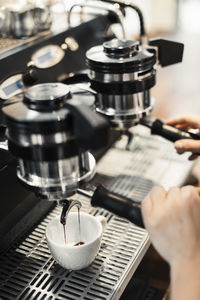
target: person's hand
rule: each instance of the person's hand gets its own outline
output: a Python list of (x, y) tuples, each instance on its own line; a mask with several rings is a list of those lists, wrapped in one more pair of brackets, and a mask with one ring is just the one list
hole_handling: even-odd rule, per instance
[(171, 300), (186, 300), (190, 299), (195, 300), (200, 300), (200, 287), (199, 283), (200, 273), (200, 195), (200, 189), (190, 186), (186, 186), (181, 188), (173, 188), (166, 192), (162, 187), (156, 187), (152, 190), (151, 194), (142, 201), (142, 212), (145, 226), (149, 233), (153, 244), (161, 255), (170, 265), (170, 276), (171, 280), (170, 297)]
[[(170, 125), (175, 127), (178, 129), (182, 130), (187, 131), (191, 129), (198, 129), (199, 133), (200, 131), (200, 117), (196, 116), (181, 116), (183, 117), (178, 117), (170, 120), (165, 124)], [(194, 153), (200, 153), (200, 140), (186, 139), (182, 139), (184, 140), (179, 140), (174, 143), (176, 149), (179, 154), (181, 154), (187, 151), (193, 152), (192, 153), (189, 158), (189, 160), (193, 160), (197, 158), (199, 156)]]
[(161, 187), (154, 187), (151, 194), (142, 201), (142, 212), (145, 226), (149, 233), (154, 246), (160, 254), (171, 266), (179, 261), (179, 262), (183, 262), (194, 259), (196, 257), (200, 258), (200, 190), (192, 186), (187, 186), (180, 188), (176, 187), (171, 189), (167, 192)]

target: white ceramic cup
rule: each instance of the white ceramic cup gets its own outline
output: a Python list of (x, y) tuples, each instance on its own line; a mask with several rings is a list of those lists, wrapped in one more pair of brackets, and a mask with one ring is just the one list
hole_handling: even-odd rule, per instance
[[(99, 216), (96, 217), (84, 212), (80, 212), (80, 233), (79, 231), (78, 212), (71, 212), (67, 215), (65, 228), (66, 232), (66, 243), (65, 243), (63, 226), (60, 222), (60, 218), (58, 217), (54, 219), (47, 225), (46, 230), (46, 238), (49, 249), (52, 255), (57, 262), (63, 267), (70, 270), (79, 270), (84, 268), (90, 265), (95, 258), (98, 252), (100, 247), (102, 234), (105, 227), (106, 222), (106, 218)], [(84, 245), (74, 246), (74, 245), (80, 242), (84, 242)]]

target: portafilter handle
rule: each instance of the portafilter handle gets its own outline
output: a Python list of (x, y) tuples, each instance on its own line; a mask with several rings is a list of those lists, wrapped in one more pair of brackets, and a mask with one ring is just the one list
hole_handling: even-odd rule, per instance
[(144, 229), (144, 225), (142, 216), (140, 203), (136, 202), (135, 200), (118, 194), (110, 191), (102, 185), (98, 185), (95, 190), (94, 192), (90, 192), (82, 190), (83, 189), (78, 189), (78, 193), (91, 198), (91, 205), (96, 207), (100, 207), (106, 209), (111, 212), (115, 214), (128, 220), (138, 226)]
[[(148, 43), (150, 47), (152, 46), (155, 48), (157, 48), (157, 59), (159, 64), (163, 67), (175, 64), (181, 62), (182, 62), (184, 48), (184, 44), (178, 42), (170, 41), (172, 40), (158, 39), (150, 39), (148, 42)], [(151, 53), (151, 49), (146, 49), (149, 50)], [(152, 50), (153, 52), (153, 47)]]
[(159, 119), (155, 119), (157, 120), (151, 121), (141, 120), (140, 123), (141, 124), (151, 129), (151, 134), (156, 135), (162, 136), (164, 138), (172, 142), (174, 142), (181, 139), (191, 139), (200, 140), (200, 135), (194, 133), (181, 130), (174, 127), (166, 124)]

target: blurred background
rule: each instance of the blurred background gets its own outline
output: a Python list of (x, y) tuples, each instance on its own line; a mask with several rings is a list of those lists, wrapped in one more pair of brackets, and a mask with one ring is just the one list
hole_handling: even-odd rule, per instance
[(200, 115), (200, 61), (199, 57), (200, 47), (200, 1), (196, 0), (170, 0), (166, 1), (152, 0), (147, 1), (133, 1), (139, 6), (140, 6), (145, 16), (146, 24), (149, 37), (160, 36), (184, 43), (185, 46), (184, 51), (183, 62), (179, 64), (164, 68), (159, 68), (159, 74), (157, 78), (158, 82), (153, 91), (156, 101), (154, 115), (166, 120), (174, 116), (186, 114), (195, 114)]
[[(144, 14), (147, 31), (149, 37), (163, 37), (184, 43), (184, 51), (183, 62), (166, 68), (159, 68), (159, 73), (157, 77), (157, 85), (152, 89), (152, 93), (156, 99), (156, 103), (154, 112), (154, 116), (166, 120), (177, 115), (190, 114), (195, 114), (200, 115), (200, 60), (199, 56), (200, 50), (200, 0), (170, 0), (166, 1), (152, 0), (136, 0), (132, 2), (140, 7)], [(134, 19), (131, 15), (131, 11), (127, 18), (127, 20), (129, 31), (129, 37), (132, 38), (137, 34), (138, 29), (137, 18)]]

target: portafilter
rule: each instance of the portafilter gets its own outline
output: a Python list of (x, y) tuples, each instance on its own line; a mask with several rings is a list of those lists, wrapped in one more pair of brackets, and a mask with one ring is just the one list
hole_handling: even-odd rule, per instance
[(164, 67), (181, 61), (183, 53), (183, 44), (162, 39), (149, 40), (148, 45), (142, 45), (137, 41), (113, 39), (113, 40), (105, 42), (101, 46), (96, 46), (88, 50), (86, 54), (86, 60), (89, 71), (89, 79), (91, 87), (96, 93), (96, 111), (107, 118), (111, 123), (114, 128), (124, 131), (136, 124), (142, 119), (150, 115), (154, 106), (154, 102), (151, 96), (151, 89), (156, 83), (156, 66), (159, 64)]
[(41, 197), (50, 200), (61, 200), (74, 194), (80, 186), (80, 184), (91, 179), (95, 172), (95, 160), (89, 149), (98, 149), (106, 145), (108, 133), (108, 123), (100, 116), (93, 112), (90, 108), (85, 105), (81, 104), (79, 97), (70, 93), (68, 86), (61, 83), (47, 83), (35, 85), (27, 89), (24, 95), (23, 101), (16, 102), (2, 108), (7, 127), (7, 135), (9, 151), (16, 157), (18, 162), (17, 169), (17, 176), (23, 183), (33, 190)]

